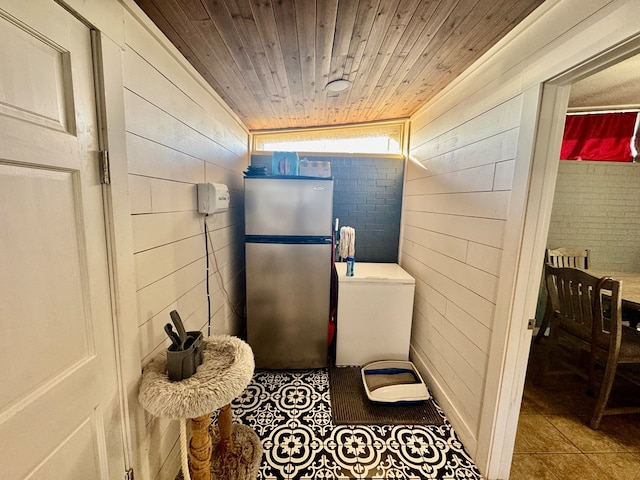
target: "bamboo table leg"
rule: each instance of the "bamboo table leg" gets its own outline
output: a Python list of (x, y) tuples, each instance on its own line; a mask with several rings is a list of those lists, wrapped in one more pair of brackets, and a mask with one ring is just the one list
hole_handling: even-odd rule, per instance
[(199, 417), (191, 419), (192, 431), (192, 438), (190, 442), (189, 454), (189, 458), (191, 474), (193, 480), (211, 480), (211, 460), (212, 446), (211, 437), (209, 433), (209, 427), (211, 420), (210, 415), (204, 415)]

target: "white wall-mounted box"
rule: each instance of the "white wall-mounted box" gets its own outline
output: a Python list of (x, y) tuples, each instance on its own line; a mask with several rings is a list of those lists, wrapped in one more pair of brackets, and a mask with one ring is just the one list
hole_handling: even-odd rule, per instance
[(198, 213), (211, 214), (225, 211), (228, 209), (230, 197), (228, 188), (225, 184), (209, 183), (200, 183), (197, 185), (198, 209)]

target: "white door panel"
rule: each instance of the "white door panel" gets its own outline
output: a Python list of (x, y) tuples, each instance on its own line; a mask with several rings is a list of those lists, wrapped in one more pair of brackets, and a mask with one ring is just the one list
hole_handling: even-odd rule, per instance
[(11, 69), (3, 72), (3, 87), (0, 91), (0, 100), (4, 114), (29, 121), (58, 130), (69, 131), (73, 129), (72, 105), (67, 105), (66, 101), (69, 97), (70, 84), (65, 84), (65, 60), (69, 57), (65, 51), (45, 37), (40, 37), (35, 31), (27, 31), (28, 25), (17, 25), (18, 19), (5, 17), (4, 27), (0, 32), (0, 62), (4, 65), (12, 65)]
[(3, 1), (0, 7), (0, 215), (0, 330), (3, 340), (0, 350), (0, 470), (2, 479), (97, 479), (122, 478), (125, 471), (107, 263), (102, 192), (97, 169), (97, 145), (91, 43), (89, 29), (58, 5), (49, 0)]

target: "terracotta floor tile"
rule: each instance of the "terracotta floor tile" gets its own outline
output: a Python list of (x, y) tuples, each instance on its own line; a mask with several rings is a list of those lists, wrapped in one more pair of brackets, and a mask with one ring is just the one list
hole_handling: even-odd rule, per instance
[(627, 452), (628, 448), (622, 443), (602, 430), (594, 430), (586, 424), (587, 417), (583, 416), (569, 415), (552, 415), (546, 417), (551, 424), (556, 428), (574, 445), (583, 453), (600, 453)]
[(524, 396), (522, 402), (521, 407), (520, 414), (539, 413), (539, 408), (537, 404), (531, 400), (525, 397)]
[(624, 477), (620, 478), (611, 476), (605, 465), (600, 465), (592, 463), (587, 456), (583, 454), (553, 454), (549, 455), (538, 455), (539, 459), (546, 465), (548, 471), (552, 473), (562, 480), (601, 480), (610, 479), (623, 480)]
[(609, 478), (629, 480), (640, 480), (640, 454), (636, 453), (601, 453), (597, 454), (586, 454), (587, 458), (601, 469), (607, 472)]
[(590, 413), (595, 405), (595, 399), (587, 395), (585, 381), (574, 375), (561, 375), (559, 376), (549, 376), (543, 385), (535, 385), (532, 381), (528, 381), (525, 388), (524, 399), (540, 413), (553, 414), (576, 413)]
[[(640, 480), (640, 414), (608, 416), (603, 417), (599, 430), (589, 429), (587, 422), (595, 402), (594, 398), (586, 394), (586, 380), (576, 375), (547, 376), (543, 385), (537, 385), (530, 381), (540, 359), (540, 346), (533, 345), (528, 378), (525, 387), (511, 472), (510, 480), (614, 480)], [(628, 386), (623, 382), (618, 382), (612, 394), (612, 402), (628, 406), (635, 396), (640, 397), (640, 389), (634, 385)]]
[(519, 453), (580, 453), (579, 449), (574, 445), (550, 422), (542, 414), (521, 414), (519, 420), (514, 452)]
[(519, 454), (514, 454), (509, 479), (512, 480), (562, 480), (549, 470), (547, 464), (541, 457), (548, 454), (531, 454), (517, 453)]
[(632, 415), (622, 415), (606, 416), (602, 419), (599, 430), (624, 447), (625, 450), (631, 452), (640, 452), (640, 414), (634, 414)]

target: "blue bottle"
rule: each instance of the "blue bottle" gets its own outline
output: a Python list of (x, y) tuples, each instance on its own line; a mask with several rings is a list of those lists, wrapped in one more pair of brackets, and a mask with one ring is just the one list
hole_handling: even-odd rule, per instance
[(354, 267), (355, 259), (353, 256), (349, 256), (347, 257), (346, 258), (346, 268), (347, 266), (346, 272), (346, 276), (350, 277), (354, 276)]

